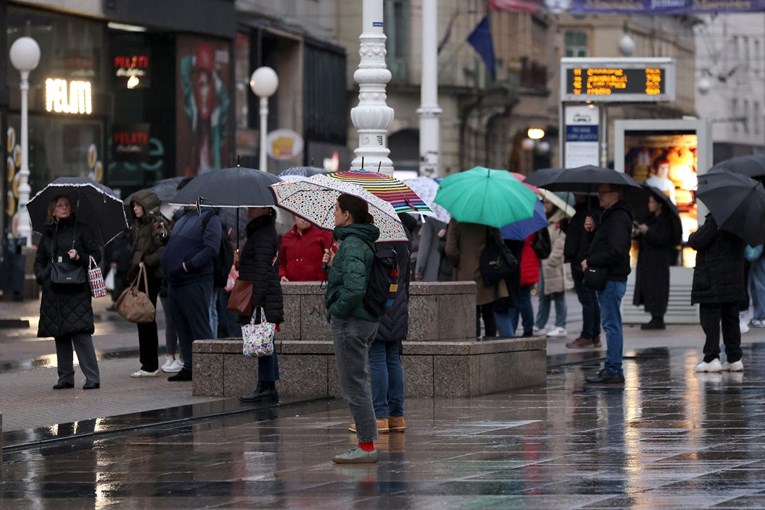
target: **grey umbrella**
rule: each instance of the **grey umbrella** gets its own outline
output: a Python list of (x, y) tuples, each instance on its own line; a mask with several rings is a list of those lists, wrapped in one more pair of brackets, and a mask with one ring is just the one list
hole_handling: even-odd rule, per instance
[(765, 177), (765, 155), (746, 155), (732, 158), (721, 162), (712, 167), (709, 171), (715, 173), (723, 171), (728, 171), (744, 175), (755, 178), (760, 178)]
[[(156, 194), (160, 202), (167, 202), (175, 196), (177, 192), (177, 187), (179, 183), (185, 177), (178, 176), (160, 180), (150, 187), (149, 189)], [(133, 194), (124, 199), (124, 204), (130, 204), (132, 200)]]
[(176, 205), (196, 205), (204, 207), (263, 207), (276, 205), (275, 199), (268, 186), (281, 181), (279, 177), (267, 172), (241, 167), (216, 170), (204, 173), (196, 177), (190, 182), (171, 199), (170, 203)]
[(726, 171), (708, 173), (699, 177), (697, 198), (704, 202), (720, 228), (736, 235), (752, 246), (765, 244), (765, 192), (763, 184), (747, 176)]

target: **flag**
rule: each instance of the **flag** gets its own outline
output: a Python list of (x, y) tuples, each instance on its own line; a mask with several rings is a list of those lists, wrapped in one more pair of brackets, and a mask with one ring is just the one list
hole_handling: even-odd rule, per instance
[(480, 56), (484, 62), (491, 77), (492, 81), (496, 80), (496, 72), (494, 51), (488, 16), (485, 16), (468, 37), (467, 40)]
[(512, 12), (535, 13), (539, 11), (543, 0), (489, 0), (488, 5), (489, 9), (495, 11), (508, 11)]
[(437, 53), (440, 54), (442, 50), (445, 46), (449, 40), (452, 32), (453, 26), (459, 14), (459, 9), (455, 10), (450, 19), (444, 34), (439, 44), (437, 49)]

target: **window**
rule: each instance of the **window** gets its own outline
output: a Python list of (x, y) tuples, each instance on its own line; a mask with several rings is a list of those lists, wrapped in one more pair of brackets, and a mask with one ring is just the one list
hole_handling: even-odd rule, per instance
[(587, 38), (587, 34), (583, 32), (566, 31), (564, 37), (564, 53), (565, 57), (588, 57)]
[(749, 133), (749, 124), (752, 113), (749, 108), (749, 100), (744, 100), (743, 105), (743, 116), (742, 114), (743, 129), (744, 133)]
[(737, 134), (738, 130), (738, 100), (734, 97), (731, 101), (731, 113), (733, 118), (732, 127), (732, 131)]
[(754, 121), (754, 133), (759, 135), (761, 131), (761, 120), (763, 112), (761, 108), (761, 103), (756, 101), (754, 104), (754, 111), (753, 115)]
[(407, 82), (408, 74), (409, 35), (410, 0), (389, 0), (384, 3), (384, 25), (387, 38), (386, 45), (387, 52), (386, 61), (387, 66), (392, 74), (392, 82)]

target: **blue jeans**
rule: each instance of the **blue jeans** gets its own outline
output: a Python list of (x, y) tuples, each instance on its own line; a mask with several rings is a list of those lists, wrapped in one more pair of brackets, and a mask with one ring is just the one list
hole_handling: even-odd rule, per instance
[(753, 306), (753, 312), (752, 319), (757, 320), (765, 320), (765, 257), (762, 256), (751, 263), (749, 276), (750, 280), (750, 293)]
[(369, 363), (371, 378), (373, 404), (376, 418), (385, 419), (391, 416), (404, 416), (404, 376), (399, 351), (399, 342), (373, 341), (369, 351)]
[(541, 278), (537, 287), (538, 297), (538, 307), (535, 326), (539, 329), (543, 329), (547, 324), (549, 318), (550, 306), (551, 301), (554, 302), (556, 318), (555, 323), (555, 327), (566, 328), (567, 310), (564, 292), (557, 292), (550, 294), (545, 294), (544, 287), (544, 278)]
[(523, 328), (523, 335), (530, 336), (533, 334), (534, 319), (533, 308), (531, 300), (531, 290), (533, 285), (521, 286), (517, 307), (510, 309), (510, 317), (513, 333), (517, 330), (520, 315)]
[(359, 442), (370, 442), (377, 438), (377, 431), (375, 415), (372, 399), (368, 363), (369, 349), (377, 333), (378, 323), (351, 317), (344, 318), (332, 316), (330, 322), (339, 382), (342, 389), (357, 428), (357, 437)]
[(597, 293), (600, 306), (600, 310), (602, 321), (602, 326), (606, 336), (607, 347), (605, 364), (604, 368), (607, 373), (623, 375), (622, 361), (623, 355), (623, 333), (620, 309), (621, 302), (626, 290), (626, 282), (607, 280), (605, 289)]
[(600, 308), (596, 291), (585, 286), (583, 282), (583, 272), (580, 266), (575, 263), (571, 263), (572, 275), (578, 300), (582, 306), (582, 316), (583, 324), (580, 336), (585, 339), (594, 340), (600, 336), (601, 329), (600, 325), (601, 321)]

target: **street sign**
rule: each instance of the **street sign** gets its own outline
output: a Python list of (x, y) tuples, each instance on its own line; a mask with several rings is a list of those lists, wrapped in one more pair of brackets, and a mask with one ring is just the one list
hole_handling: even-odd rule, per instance
[(565, 159), (564, 168), (573, 168), (586, 165), (599, 165), (599, 144), (600, 138), (599, 121), (600, 111), (598, 107), (592, 106), (565, 106), (565, 147), (564, 151)]
[(582, 102), (588, 101), (599, 102), (650, 102), (673, 101), (675, 97), (675, 64), (672, 58), (561, 58), (561, 101)]

